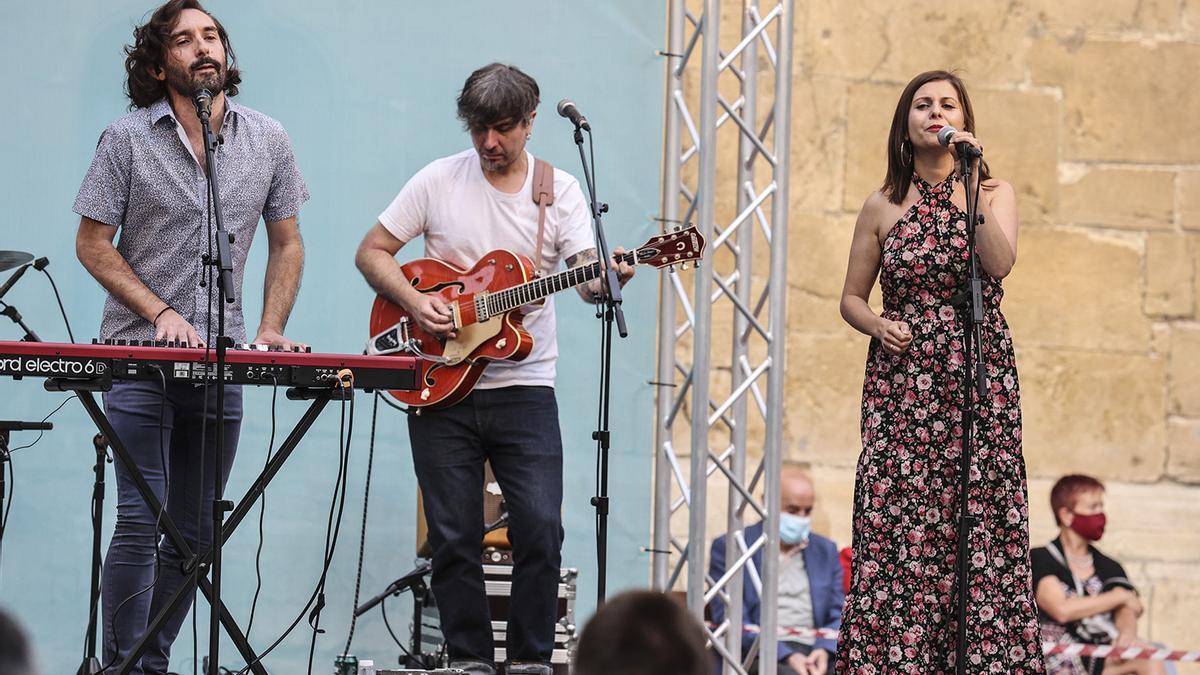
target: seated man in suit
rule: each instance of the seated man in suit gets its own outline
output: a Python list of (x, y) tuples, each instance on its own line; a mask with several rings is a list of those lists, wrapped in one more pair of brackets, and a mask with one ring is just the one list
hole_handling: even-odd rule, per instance
[[(836, 545), (829, 539), (810, 532), (811, 516), (815, 499), (815, 491), (811, 479), (799, 465), (784, 463), (781, 476), (780, 557), (777, 604), (779, 628), (839, 628), (845, 595), (842, 570)], [(825, 675), (830, 672), (837, 643), (836, 639), (798, 637), (785, 637), (779, 640), (776, 656), (780, 675)], [(743, 580), (743, 619), (746, 624), (759, 625), (762, 601), (747, 570)], [(726, 572), (727, 534), (713, 541), (708, 575), (717, 580)], [(725, 606), (717, 597), (710, 606), (713, 620), (719, 624), (725, 617)], [(745, 542), (753, 542), (762, 535), (762, 521), (745, 529)], [(752, 557), (756, 570), (763, 570), (762, 550)], [(754, 636), (748, 632), (743, 638), (743, 651), (748, 652)]]

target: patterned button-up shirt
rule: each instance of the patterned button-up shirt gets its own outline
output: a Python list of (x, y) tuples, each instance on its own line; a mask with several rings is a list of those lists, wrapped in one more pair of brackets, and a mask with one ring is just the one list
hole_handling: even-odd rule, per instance
[[(95, 155), (72, 208), (79, 215), (120, 228), (117, 249), (143, 283), (193, 325), (200, 337), (211, 344), (217, 333), (216, 313), (224, 303), (217, 298), (215, 269), (210, 278), (200, 258), (209, 251), (209, 205), (203, 155), (196, 157), (183, 129), (165, 98), (146, 108), (137, 109), (111, 124), (101, 135)], [(309, 195), (298, 169), (287, 134), (276, 120), (226, 99), (226, 110), (220, 132), (224, 139), (217, 152), (217, 169), (224, 227), (235, 237), (231, 247), (236, 302), (227, 306), (226, 333), (238, 343), (247, 340), (242, 306), (244, 265), (260, 219), (271, 222), (296, 216)], [(100, 338), (151, 340), (155, 331), (151, 323), (109, 295), (105, 303)], [(212, 279), (203, 287), (201, 279)]]

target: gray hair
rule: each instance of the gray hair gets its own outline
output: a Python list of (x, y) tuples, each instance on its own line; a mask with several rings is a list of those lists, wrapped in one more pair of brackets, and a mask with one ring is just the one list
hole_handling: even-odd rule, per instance
[(540, 99), (540, 91), (535, 80), (515, 66), (497, 63), (491, 63), (476, 70), (468, 77), (457, 100), (457, 116), (469, 131), (480, 131), (509, 120), (524, 121), (535, 111)]

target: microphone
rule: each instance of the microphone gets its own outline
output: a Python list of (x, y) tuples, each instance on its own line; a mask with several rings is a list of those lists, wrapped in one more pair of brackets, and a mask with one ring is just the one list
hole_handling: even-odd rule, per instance
[(193, 94), (193, 103), (196, 109), (197, 115), (202, 121), (207, 121), (211, 115), (212, 93), (206, 88), (201, 88)]
[(568, 99), (561, 99), (557, 105), (557, 111), (559, 115), (570, 120), (576, 127), (590, 131), (590, 125), (587, 120), (579, 110), (574, 102)]
[[(977, 147), (965, 142), (959, 142), (955, 144), (959, 157), (982, 157), (982, 151)], [(959, 131), (950, 126), (944, 126), (938, 133), (938, 139), (940, 144), (946, 147), (950, 146), (950, 138)]]
[(49, 262), (47, 258), (43, 257), (20, 267), (0, 287), (0, 298), (3, 298), (30, 267), (40, 271), (46, 267)]

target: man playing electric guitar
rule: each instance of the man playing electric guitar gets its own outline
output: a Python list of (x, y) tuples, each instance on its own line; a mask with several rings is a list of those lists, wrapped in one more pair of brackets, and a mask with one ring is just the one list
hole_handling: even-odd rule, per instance
[[(554, 387), (557, 350), (553, 298), (547, 298), (541, 307), (525, 307), (524, 326), (533, 339), (532, 349), (524, 360), (492, 362), (468, 396), (450, 406), (425, 408), (409, 418), (409, 435), (434, 553), (432, 585), (452, 666), (479, 675), (495, 674), (493, 638), (481, 564), (484, 462), (489, 459), (509, 509), (514, 568), (507, 641), (508, 674), (549, 674), (554, 640), (561, 546), (562, 446)], [(564, 259), (568, 267), (597, 260), (588, 205), (575, 177), (553, 168), (552, 195), (542, 204), (541, 225), (534, 187), (549, 184), (535, 179), (535, 160), (526, 150), (540, 95), (535, 80), (515, 67), (493, 63), (470, 74), (456, 103), (474, 148), (430, 163), (409, 180), (362, 241), (355, 259), (359, 269), (377, 293), (404, 307), (422, 330), (439, 336), (455, 338), (452, 312), (436, 294), (419, 292), (403, 273), (394, 255), (414, 237), (424, 236), (425, 255), (466, 269), (490, 250), (507, 249), (530, 257), (544, 274), (554, 272)], [(589, 302), (601, 288), (597, 279), (576, 289)], [(633, 276), (633, 267), (623, 261), (617, 268), (621, 285)]]

